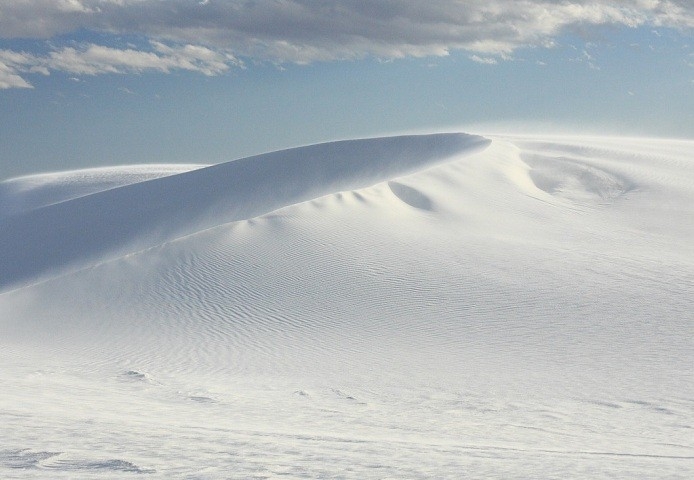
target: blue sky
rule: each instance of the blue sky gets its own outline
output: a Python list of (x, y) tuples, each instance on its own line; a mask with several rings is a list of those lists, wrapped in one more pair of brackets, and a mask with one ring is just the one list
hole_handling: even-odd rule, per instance
[(472, 132), (515, 131), (596, 133), (694, 138), (694, 8), (689, 2), (646, 0), (556, 2), (545, 0), (432, 1), (428, 2), (376, 0), (372, 2), (293, 0), (222, 1), (86, 0), (0, 1), (0, 178), (45, 171), (127, 163), (214, 163), (286, 147), (345, 138), (455, 129)]

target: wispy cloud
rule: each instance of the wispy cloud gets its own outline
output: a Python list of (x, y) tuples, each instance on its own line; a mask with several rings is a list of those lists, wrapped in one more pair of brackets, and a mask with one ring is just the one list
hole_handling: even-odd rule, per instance
[(478, 63), (490, 65), (494, 65), (498, 63), (498, 60), (492, 57), (481, 57), (477, 55), (471, 55), (469, 58), (473, 61)]
[(52, 71), (60, 71), (75, 75), (96, 75), (108, 73), (122, 74), (154, 71), (167, 73), (174, 70), (185, 70), (197, 72), (210, 76), (225, 72), (233, 65), (241, 65), (231, 54), (217, 52), (205, 47), (190, 45), (172, 47), (160, 42), (152, 42), (152, 51), (142, 51), (129, 48), (120, 49), (91, 44), (77, 48), (65, 47), (51, 52), (44, 56), (6, 50), (0, 50), (0, 88), (28, 88), (32, 86), (19, 75), (26, 73), (39, 73), (47, 76)]
[(144, 51), (132, 49), (120, 49), (91, 44), (79, 49), (68, 47), (52, 52), (46, 57), (37, 59), (41, 66), (49, 69), (84, 75), (94, 75), (106, 73), (115, 73), (142, 72), (150, 70), (168, 73), (173, 70), (183, 70), (196, 71), (209, 76), (216, 75), (228, 70), (230, 64), (238, 64), (235, 58), (229, 54), (222, 54), (201, 46), (191, 45), (172, 47), (159, 42), (152, 42), (153, 51)]
[[(242, 57), (279, 63), (292, 62), (301, 64), (324, 60), (352, 59), (369, 55), (384, 59), (446, 55), (453, 50), (464, 50), (480, 59), (500, 58), (523, 46), (551, 46), (555, 37), (570, 26), (612, 25), (694, 28), (694, 3), (689, 0), (489, 0), (370, 0), (201, 0), (0, 0), (0, 38), (50, 38), (81, 30), (115, 34), (136, 35), (151, 39), (153, 51), (122, 50), (95, 45), (79, 49), (64, 48), (34, 62), (39, 69), (58, 69), (80, 74), (153, 70), (163, 72), (179, 69), (198, 71), (207, 75), (220, 74)], [(0, 86), (28, 86), (20, 74), (30, 62), (0, 65)]]

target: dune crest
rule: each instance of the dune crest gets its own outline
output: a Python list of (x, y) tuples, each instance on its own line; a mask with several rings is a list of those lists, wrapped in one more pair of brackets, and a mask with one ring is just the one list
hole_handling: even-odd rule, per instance
[(166, 176), (173, 175), (203, 167), (207, 165), (183, 164), (148, 164), (146, 165), (130, 165), (110, 167), (102, 167), (78, 170), (43, 173), (13, 178), (0, 182), (0, 217), (16, 215), (28, 211), (107, 190)]
[(362, 188), (430, 167), (454, 157), (478, 152), (490, 143), (486, 138), (464, 134), (434, 134), (341, 141), (296, 148), (246, 158), (208, 167), (80, 195), (57, 202), (46, 202), (43, 206), (0, 217), (0, 291), (34, 282), (41, 279), (152, 247), (168, 241), (225, 223), (252, 218), (286, 206), (334, 193)]

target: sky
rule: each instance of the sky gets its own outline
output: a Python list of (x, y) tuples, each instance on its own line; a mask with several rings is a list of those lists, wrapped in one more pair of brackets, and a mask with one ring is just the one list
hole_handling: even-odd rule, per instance
[(694, 139), (694, 3), (690, 0), (426, 0), (0, 0), (0, 179), (46, 171), (140, 163), (217, 163), (268, 151), (326, 141), (394, 134), (457, 130), (472, 133), (521, 132), (625, 135)]

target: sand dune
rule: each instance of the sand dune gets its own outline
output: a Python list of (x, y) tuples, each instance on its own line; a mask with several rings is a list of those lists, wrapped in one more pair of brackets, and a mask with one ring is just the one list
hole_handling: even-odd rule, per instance
[[(272, 153), (215, 166), (129, 184), (125, 173), (113, 175), (114, 189), (88, 180), (83, 188), (78, 178), (91, 175), (76, 172), (61, 184), (47, 182), (33, 189), (35, 198), (55, 196), (63, 201), (44, 201), (36, 207), (0, 217), (0, 268), (3, 272), (0, 289), (35, 280), (47, 272), (60, 273), (71, 267), (76, 268), (85, 260), (96, 261), (120, 256), (157, 245), (172, 239), (225, 223), (256, 217), (282, 207), (344, 190), (357, 189), (428, 167), (447, 159), (483, 148), (487, 141), (483, 138), (460, 134), (450, 134), (337, 142)], [(90, 187), (99, 190), (85, 195), (79, 194)]]
[(617, 138), (441, 134), (337, 142), (266, 154), (210, 167), (183, 166), (133, 167), (27, 177), (0, 183), (0, 360), (5, 367), (0, 372), (0, 475), (4, 478), (275, 478), (686, 478), (694, 473), (691, 427), (694, 416), (694, 246), (694, 141)]
[(32, 210), (88, 195), (123, 186), (184, 172), (203, 167), (203, 165), (170, 164), (172, 165), (136, 165), (96, 168), (74, 171), (55, 172), (31, 175), (9, 179), (0, 183), (0, 215), (5, 216), (16, 215)]

